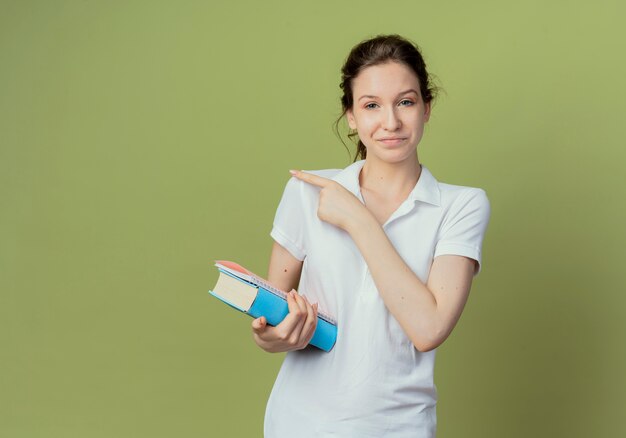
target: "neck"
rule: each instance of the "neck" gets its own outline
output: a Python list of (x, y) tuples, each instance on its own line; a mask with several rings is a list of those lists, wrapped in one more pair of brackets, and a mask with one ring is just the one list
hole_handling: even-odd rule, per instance
[(421, 174), (421, 168), (417, 154), (414, 159), (407, 160), (396, 163), (388, 163), (372, 158), (367, 157), (359, 176), (359, 183), (362, 189), (375, 193), (388, 199), (405, 199), (414, 188)]

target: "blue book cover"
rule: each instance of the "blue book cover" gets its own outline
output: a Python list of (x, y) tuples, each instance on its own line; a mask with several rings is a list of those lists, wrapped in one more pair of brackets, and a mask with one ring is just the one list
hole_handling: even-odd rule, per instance
[[(245, 297), (237, 302), (232, 302), (210, 290), (209, 293), (234, 308), (255, 318), (265, 316), (269, 325), (276, 326), (286, 317), (289, 311), (285, 292), (281, 291), (246, 269), (233, 262), (219, 261), (215, 264), (222, 275), (226, 275), (250, 287)], [(336, 342), (337, 332), (337, 322), (331, 317), (319, 311), (316, 329), (310, 344), (325, 351), (330, 351)]]

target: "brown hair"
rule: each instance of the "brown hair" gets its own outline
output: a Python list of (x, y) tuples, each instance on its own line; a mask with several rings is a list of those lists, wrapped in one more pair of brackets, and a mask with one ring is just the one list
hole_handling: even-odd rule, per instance
[[(340, 87), (343, 91), (341, 101), (343, 112), (334, 123), (336, 132), (341, 140), (338, 129), (339, 122), (353, 105), (353, 94), (352, 83), (361, 71), (370, 66), (382, 64), (388, 62), (397, 62), (403, 64), (412, 69), (418, 79), (421, 95), (424, 103), (429, 103), (435, 98), (439, 88), (433, 85), (432, 75), (428, 75), (425, 62), (417, 45), (411, 41), (396, 34), (380, 35), (361, 42), (352, 48), (341, 70), (342, 73)], [(366, 148), (359, 138), (354, 160), (366, 158)], [(357, 136), (357, 132), (349, 132), (348, 137), (354, 141), (353, 137)]]

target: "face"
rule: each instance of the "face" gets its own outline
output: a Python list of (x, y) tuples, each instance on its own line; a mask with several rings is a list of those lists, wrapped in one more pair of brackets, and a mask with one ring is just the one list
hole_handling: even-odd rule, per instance
[(366, 67), (352, 82), (354, 106), (346, 112), (350, 128), (356, 129), (359, 137), (367, 149), (367, 159), (395, 163), (410, 159), (415, 159), (417, 146), (423, 135), (424, 125), (429, 119), (430, 105), (423, 102), (417, 77), (411, 69), (403, 64), (394, 62)]

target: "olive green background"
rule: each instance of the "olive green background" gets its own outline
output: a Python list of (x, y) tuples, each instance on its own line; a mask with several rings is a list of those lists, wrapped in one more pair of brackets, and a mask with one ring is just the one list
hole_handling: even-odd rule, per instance
[(345, 168), (352, 160), (331, 126), (339, 114), (339, 69), (351, 46), (380, 33), (398, 33), (418, 42), (443, 91), (419, 148), (420, 158), (440, 181), (485, 188), (493, 208), (484, 248), (484, 270), (476, 279), (466, 310), (452, 336), (439, 348), (435, 378), (439, 393), (439, 437), (614, 437), (626, 435), (625, 271), (625, 161), (626, 69), (623, 1), (427, 2), (362, 2), (0, 1), (0, 435), (4, 437), (261, 437), (265, 403), (283, 356), (263, 353), (252, 341), (249, 318), (231, 310), (207, 294), (217, 277), (213, 259), (233, 259), (265, 275), (271, 243), (269, 229), (290, 169)]

